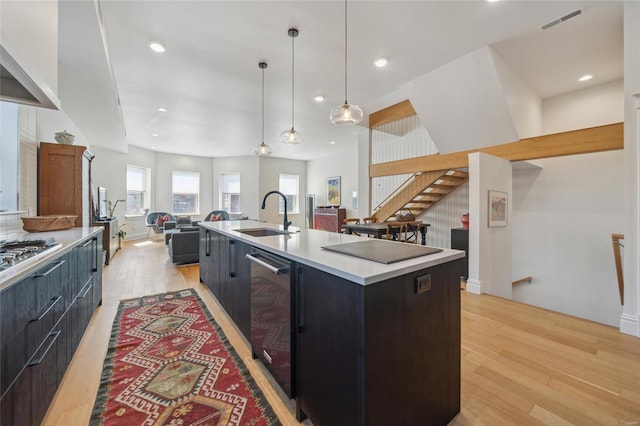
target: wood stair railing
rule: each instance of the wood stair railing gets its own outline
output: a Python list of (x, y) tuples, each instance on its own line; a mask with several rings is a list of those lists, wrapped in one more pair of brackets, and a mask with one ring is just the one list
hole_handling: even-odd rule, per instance
[(396, 213), (403, 211), (409, 211), (416, 216), (421, 214), (439, 202), (447, 195), (452, 192), (468, 180), (468, 173), (456, 170), (443, 170), (438, 171), (416, 174), (405, 184), (403, 188), (395, 193), (392, 197), (385, 201), (382, 205), (372, 216), (376, 217), (378, 222), (382, 222), (395, 220)]

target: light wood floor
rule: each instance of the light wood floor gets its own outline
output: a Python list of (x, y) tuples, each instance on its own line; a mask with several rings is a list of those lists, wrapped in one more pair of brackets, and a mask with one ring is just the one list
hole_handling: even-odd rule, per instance
[[(614, 328), (490, 296), (469, 294), (462, 291), (462, 409), (451, 425), (630, 425), (637, 425), (640, 420), (640, 339), (621, 334)], [(252, 359), (249, 346), (204, 286), (199, 283), (198, 265), (175, 267), (170, 263), (163, 242), (156, 240), (154, 244), (138, 245), (129, 242), (104, 269), (103, 305), (97, 309), (45, 419), (44, 425), (76, 426), (88, 424), (98, 387), (103, 361), (119, 300), (191, 287), (195, 288), (247, 366), (284, 425), (298, 425), (293, 414), (293, 404), (277, 387), (261, 364)]]

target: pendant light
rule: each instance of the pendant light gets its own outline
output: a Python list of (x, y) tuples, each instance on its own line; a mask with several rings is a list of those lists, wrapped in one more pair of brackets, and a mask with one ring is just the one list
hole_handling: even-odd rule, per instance
[(295, 91), (294, 78), (294, 67), (295, 61), (294, 40), (298, 36), (299, 32), (296, 28), (289, 28), (288, 33), (292, 40), (292, 124), (291, 129), (285, 130), (280, 134), (280, 139), (282, 143), (289, 144), (298, 144), (303, 142), (303, 137), (300, 133), (295, 130), (294, 125), (294, 95)]
[(330, 112), (330, 119), (333, 124), (340, 125), (354, 125), (360, 123), (363, 118), (363, 112), (361, 108), (356, 105), (350, 105), (347, 100), (347, 0), (345, 0), (345, 79), (345, 100), (344, 104), (332, 108)]
[(265, 144), (264, 141), (264, 71), (267, 67), (267, 63), (263, 62), (259, 62), (259, 67), (262, 71), (262, 141), (260, 145), (254, 149), (254, 154), (261, 156), (270, 156), (273, 152), (271, 146)]

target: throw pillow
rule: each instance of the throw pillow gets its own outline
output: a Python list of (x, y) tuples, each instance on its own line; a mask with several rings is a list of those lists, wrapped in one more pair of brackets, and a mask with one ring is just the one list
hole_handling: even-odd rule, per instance
[(218, 221), (222, 220), (222, 215), (220, 214), (215, 214), (217, 215), (212, 215), (211, 217), (211, 221)]
[(156, 222), (157, 226), (161, 228), (163, 227), (164, 223), (170, 221), (170, 218), (168, 214), (167, 214), (163, 216), (158, 215)]

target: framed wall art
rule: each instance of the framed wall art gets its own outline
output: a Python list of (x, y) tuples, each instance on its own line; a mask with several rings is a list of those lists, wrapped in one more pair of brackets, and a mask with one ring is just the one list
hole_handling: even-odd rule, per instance
[(334, 206), (339, 206), (341, 203), (341, 180), (340, 175), (336, 177), (331, 177), (327, 178), (327, 205)]
[(507, 225), (507, 210), (508, 194), (504, 192), (489, 190), (488, 193), (488, 227), (498, 227)]

